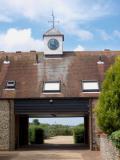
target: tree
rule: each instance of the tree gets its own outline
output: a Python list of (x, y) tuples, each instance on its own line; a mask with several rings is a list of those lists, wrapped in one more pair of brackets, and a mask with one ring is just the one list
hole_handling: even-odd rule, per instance
[(103, 131), (108, 134), (111, 134), (112, 132), (117, 130), (120, 129), (120, 57), (117, 57), (114, 64), (110, 67), (106, 73), (105, 79), (102, 86), (102, 90), (96, 107), (96, 112), (98, 125), (102, 131)]
[(33, 122), (34, 125), (39, 125), (40, 123), (38, 119), (34, 119)]

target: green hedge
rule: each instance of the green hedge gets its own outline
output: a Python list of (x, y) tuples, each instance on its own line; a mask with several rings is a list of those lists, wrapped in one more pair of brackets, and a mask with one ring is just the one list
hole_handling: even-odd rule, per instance
[(40, 128), (35, 128), (35, 144), (43, 144), (44, 142), (44, 130)]
[(74, 139), (74, 143), (84, 143), (84, 126), (81, 125), (81, 126), (74, 127), (73, 132)]
[(113, 132), (110, 136), (110, 138), (115, 146), (119, 149), (120, 149), (120, 130)]
[(30, 126), (29, 129), (29, 143), (32, 144), (34, 143), (35, 139), (35, 126)]
[(44, 143), (44, 130), (38, 126), (32, 125), (29, 127), (29, 143), (32, 144), (40, 144)]

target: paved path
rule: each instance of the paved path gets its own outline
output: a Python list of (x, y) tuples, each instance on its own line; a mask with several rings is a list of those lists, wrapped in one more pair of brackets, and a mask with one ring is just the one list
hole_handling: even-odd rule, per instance
[[(12, 152), (0, 152), (0, 160), (101, 160), (100, 155), (101, 154), (97, 151), (91, 151), (87, 149), (83, 146), (81, 147), (80, 145), (68, 144), (74, 141), (70, 140), (70, 137), (57, 137), (56, 138), (52, 138), (46, 141), (48, 143), (46, 144), (33, 146), (32, 148), (26, 148), (22, 149)], [(63, 139), (64, 141), (65, 142), (63, 145)], [(60, 140), (60, 141), (58, 141), (58, 139)], [(61, 140), (60, 139), (62, 138), (62, 140)], [(50, 144), (53, 143), (55, 144)], [(56, 139), (56, 141), (54, 140)]]
[(53, 137), (49, 138), (51, 139), (46, 139), (45, 142), (47, 144), (74, 144), (73, 136), (57, 136)]

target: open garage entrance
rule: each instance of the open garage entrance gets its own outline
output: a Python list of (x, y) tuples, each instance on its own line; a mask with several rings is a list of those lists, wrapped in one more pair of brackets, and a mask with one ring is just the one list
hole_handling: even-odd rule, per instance
[(84, 117), (84, 129), (85, 127), (84, 136), (84, 143), (88, 145), (89, 147), (90, 141), (90, 134), (89, 127), (90, 129), (89, 118), (90, 120), (89, 113), (89, 99), (80, 98), (66, 99), (59, 99), (52, 98), (48, 99), (21, 99), (15, 100), (15, 114), (16, 119), (15, 130), (16, 134), (15, 138), (16, 144), (16, 148), (18, 148), (22, 146), (25, 146), (29, 144), (28, 130), (29, 124), (29, 117), (41, 117), (45, 118), (58, 117)]
[[(85, 118), (83, 117), (56, 117), (52, 118), (29, 118), (29, 143), (30, 145), (35, 144), (40, 144), (44, 143), (45, 144), (58, 145), (63, 144), (61, 145), (75, 144), (84, 146), (87, 144), (88, 146), (88, 140), (87, 142), (88, 136), (87, 134), (87, 138), (85, 132), (87, 132), (87, 130), (85, 130), (87, 126), (86, 122), (87, 122)], [(39, 135), (38, 140), (36, 136), (35, 138), (36, 132), (37, 131), (39, 131), (40, 129), (40, 134), (42, 134), (43, 135)]]

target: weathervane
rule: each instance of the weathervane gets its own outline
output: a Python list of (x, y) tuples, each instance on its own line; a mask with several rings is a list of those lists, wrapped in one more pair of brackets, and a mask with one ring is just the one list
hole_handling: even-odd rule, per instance
[(55, 21), (55, 18), (53, 10), (52, 13), (52, 18), (53, 20), (47, 22), (52, 23), (52, 27), (55, 28), (55, 23), (59, 23), (59, 21)]

